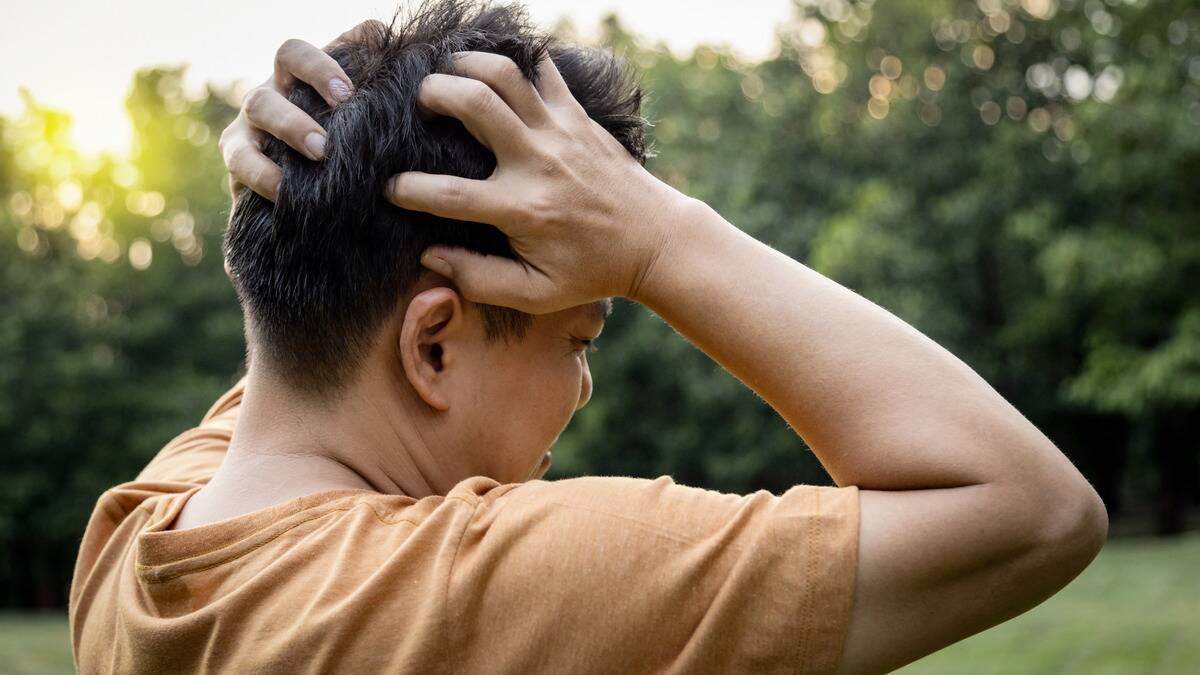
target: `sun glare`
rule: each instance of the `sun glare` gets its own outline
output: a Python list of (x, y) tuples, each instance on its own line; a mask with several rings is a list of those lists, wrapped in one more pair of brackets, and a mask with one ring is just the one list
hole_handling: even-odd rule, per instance
[[(96, 155), (105, 153), (119, 157), (128, 157), (132, 140), (132, 127), (123, 103), (123, 96), (119, 95), (98, 99), (89, 99), (73, 96), (62, 96), (62, 92), (50, 89), (22, 87), (37, 105), (66, 113), (70, 116), (70, 145), (84, 155)], [(12, 120), (20, 118), (26, 105), (21, 90), (15, 90), (0, 97), (0, 116)]]
[(122, 156), (128, 156), (132, 139), (132, 128), (123, 106), (109, 111), (108, 106), (94, 106), (84, 110), (66, 110), (72, 117), (72, 139), (76, 147), (84, 154), (97, 154), (102, 152)]

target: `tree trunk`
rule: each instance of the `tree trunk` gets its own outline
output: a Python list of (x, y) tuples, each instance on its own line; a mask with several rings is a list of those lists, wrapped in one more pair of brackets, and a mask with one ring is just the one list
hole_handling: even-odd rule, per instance
[(1155, 415), (1154, 444), (1152, 452), (1158, 475), (1158, 488), (1155, 497), (1155, 532), (1161, 536), (1171, 536), (1181, 534), (1186, 526), (1186, 516), (1188, 508), (1195, 500), (1195, 492), (1200, 479), (1198, 468), (1198, 446), (1196, 434), (1199, 426), (1196, 421), (1199, 414), (1193, 410), (1164, 410)]

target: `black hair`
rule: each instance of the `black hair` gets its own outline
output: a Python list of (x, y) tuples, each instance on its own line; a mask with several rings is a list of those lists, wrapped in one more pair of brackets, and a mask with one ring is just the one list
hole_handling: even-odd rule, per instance
[[(351, 98), (331, 109), (317, 92), (301, 82), (288, 97), (327, 130), (326, 160), (314, 163), (275, 138), (265, 144), (264, 153), (282, 167), (283, 177), (276, 204), (244, 188), (236, 200), (224, 242), (227, 263), (246, 317), (248, 342), (253, 359), (262, 359), (291, 386), (317, 394), (340, 386), (352, 376), (377, 338), (379, 329), (420, 275), (420, 253), (433, 244), (458, 245), (481, 253), (515, 257), (504, 234), (493, 226), (457, 221), (395, 207), (384, 199), (386, 181), (397, 172), (417, 170), (483, 180), (495, 170), (496, 158), (453, 117), (429, 117), (416, 110), (416, 94), (426, 74), (451, 72), (451, 54), (460, 51), (485, 51), (507, 56), (536, 84), (536, 64), (548, 52), (581, 107), (640, 161), (645, 162), (644, 119), (640, 116), (641, 90), (611, 52), (562, 44), (532, 27), (523, 8), (514, 4), (494, 5), (468, 0), (433, 0), (406, 14), (399, 11), (389, 27), (379, 23), (329, 50), (355, 85)], [(504, 307), (481, 306), (489, 340), (523, 336), (533, 317)]]

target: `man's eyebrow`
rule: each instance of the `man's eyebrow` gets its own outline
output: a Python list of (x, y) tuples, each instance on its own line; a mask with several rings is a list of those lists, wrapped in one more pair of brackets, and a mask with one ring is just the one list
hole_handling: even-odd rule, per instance
[(590, 304), (588, 307), (590, 315), (598, 321), (603, 322), (610, 316), (613, 310), (613, 303), (611, 298), (606, 298)]

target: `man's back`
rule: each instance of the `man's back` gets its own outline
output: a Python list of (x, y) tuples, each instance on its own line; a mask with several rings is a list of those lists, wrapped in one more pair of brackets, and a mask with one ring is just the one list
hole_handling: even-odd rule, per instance
[(853, 594), (859, 521), (857, 488), (797, 486), (778, 498), (763, 491), (742, 497), (676, 485), (669, 479), (591, 478), (503, 485), (482, 476), (462, 481), (446, 495), (420, 499), (356, 490), (331, 490), (186, 531), (169, 529), (181, 508), (220, 463), (238, 412), (242, 384), (217, 402), (202, 425), (171, 442), (135, 482), (112, 489), (101, 498), (85, 536), (72, 590), (71, 619), (79, 672), (178, 672), (231, 670), (251, 672), (830, 672), (836, 669), (847, 630)]

